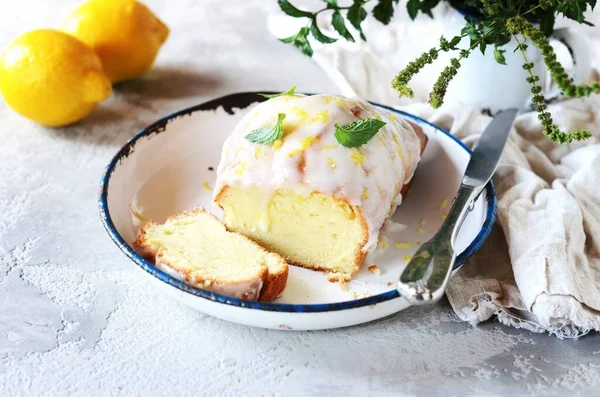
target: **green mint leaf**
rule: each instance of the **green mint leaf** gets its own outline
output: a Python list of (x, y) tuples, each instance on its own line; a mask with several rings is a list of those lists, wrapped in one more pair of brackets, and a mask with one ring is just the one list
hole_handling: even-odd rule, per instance
[(407, 10), (410, 18), (413, 20), (415, 19), (417, 15), (420, 8), (420, 1), (418, 0), (409, 0), (407, 3)]
[(461, 34), (466, 35), (468, 35), (472, 41), (478, 41), (480, 37), (476, 24), (473, 20), (466, 18), (465, 25), (461, 31)]
[(306, 40), (308, 33), (308, 29), (305, 27), (303, 27), (295, 35), (280, 39), (280, 41), (284, 42), (285, 43), (292, 43), (295, 45), (298, 43)]
[(282, 138), (283, 134), (283, 121), (286, 116), (284, 113), (279, 113), (277, 123), (273, 126), (268, 126), (260, 128), (254, 130), (249, 134), (244, 137), (252, 143), (269, 145), (277, 140)]
[(295, 41), (296, 35), (292, 36), (286, 38), (284, 38), (278, 39), (284, 43), (293, 43)]
[(313, 53), (312, 47), (311, 47), (310, 43), (307, 42), (303, 44), (301, 48), (302, 53), (307, 56), (312, 57)]
[(483, 25), (482, 34), (483, 36), (488, 37), (494, 34), (496, 30), (492, 22), (491, 24), (484, 23)]
[(313, 51), (307, 39), (309, 32), (308, 27), (303, 27), (297, 34), (286, 38), (280, 39), (283, 43), (293, 43), (294, 46), (301, 49), (302, 53), (310, 57), (313, 55)]
[(504, 55), (503, 55), (506, 51), (507, 50), (502, 50), (497, 47), (495, 47), (494, 50), (494, 57), (495, 59), (499, 64), (506, 65), (506, 60)]
[(462, 39), (462, 37), (460, 36), (456, 36), (450, 41), (449, 46), (450, 48), (454, 50), (458, 44), (459, 44)]
[(367, 11), (363, 8), (364, 0), (355, 0), (348, 10), (347, 14), (347, 18), (350, 22), (354, 28), (358, 30), (362, 39), (366, 41), (361, 25), (364, 20), (367, 16)]
[(332, 24), (334, 28), (340, 35), (341, 36), (348, 41), (353, 42), (355, 42), (355, 40), (351, 34), (347, 29), (345, 25), (344, 19), (340, 13), (339, 11), (335, 11), (332, 17)]
[(310, 30), (311, 32), (313, 37), (320, 42), (326, 44), (334, 43), (337, 39), (329, 37), (323, 34), (320, 30), (317, 24), (316, 18), (311, 21)]
[(327, 2), (327, 8), (330, 9), (338, 9), (338, 7), (337, 0), (323, 0), (326, 4)]
[(595, 26), (585, 19), (585, 13), (587, 9), (588, 2), (593, 10), (596, 4), (596, 0), (566, 0), (559, 3), (557, 9), (559, 13), (561, 13), (566, 17), (574, 20), (582, 24), (585, 24), (589, 26)]
[(282, 96), (290, 96), (294, 95), (296, 88), (297, 88), (295, 84), (293, 87), (292, 87), (288, 90), (284, 92), (276, 94), (258, 94), (266, 98), (274, 98)]
[(373, 8), (373, 16), (379, 21), (385, 25), (389, 23), (394, 13), (394, 8), (391, 0), (379, 0), (378, 4)]
[(419, 11), (426, 14), (433, 19), (432, 9), (436, 7), (440, 0), (409, 0), (407, 3), (407, 10), (410, 17), (414, 20), (416, 17)]
[(358, 147), (366, 143), (375, 136), (379, 129), (383, 127), (386, 123), (377, 119), (372, 118), (370, 119), (362, 119), (346, 125), (342, 126), (335, 124), (335, 131), (334, 135), (337, 141), (342, 145), (346, 147)]
[(300, 18), (305, 17), (312, 18), (314, 14), (310, 12), (300, 10), (294, 6), (287, 0), (278, 0), (278, 3), (281, 10), (286, 14), (293, 17)]
[(580, 23), (584, 23), (585, 19), (584, 13), (587, 7), (587, 0), (570, 0), (568, 1), (562, 1), (558, 6), (558, 11), (562, 13), (566, 17), (574, 20)]

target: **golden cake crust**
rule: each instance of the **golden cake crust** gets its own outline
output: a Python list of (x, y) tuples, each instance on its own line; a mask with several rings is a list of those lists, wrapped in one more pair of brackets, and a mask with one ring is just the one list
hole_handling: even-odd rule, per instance
[[(278, 298), (282, 293), (287, 283), (289, 268), (284, 258), (275, 253), (271, 253), (255, 242), (240, 234), (235, 233), (240, 237), (248, 241), (259, 250), (277, 258), (282, 266), (280, 271), (272, 272), (267, 267), (263, 268), (257, 276), (260, 278), (261, 283), (256, 283), (254, 279), (243, 280), (235, 282), (226, 279), (214, 278), (206, 279), (196, 276), (191, 276), (191, 270), (185, 271), (174, 264), (169, 262), (164, 256), (164, 248), (154, 248), (148, 241), (148, 230), (159, 225), (155, 222), (149, 221), (142, 226), (139, 231), (136, 239), (133, 244), (136, 251), (146, 259), (150, 260), (174, 270), (187, 282), (191, 283), (201, 288), (216, 291), (226, 289), (231, 289), (237, 286), (246, 286), (246, 291), (242, 292), (240, 297), (243, 299), (264, 301), (269, 302)], [(226, 229), (222, 222), (213, 215), (206, 212), (202, 208), (198, 208), (191, 212), (185, 212), (171, 217), (166, 221), (179, 219), (183, 220), (196, 214), (205, 213), (213, 218)], [(234, 233), (229, 230), (228, 233)]]

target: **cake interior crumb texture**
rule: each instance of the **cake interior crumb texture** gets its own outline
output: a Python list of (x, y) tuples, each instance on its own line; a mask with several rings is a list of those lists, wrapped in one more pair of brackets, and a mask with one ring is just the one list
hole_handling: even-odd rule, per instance
[(249, 299), (257, 298), (263, 288), (268, 287), (274, 276), (283, 276), (287, 280), (287, 264), (279, 255), (269, 252), (242, 235), (228, 231), (218, 219), (202, 210), (197, 210), (190, 213), (184, 213), (170, 218), (162, 225), (150, 222), (143, 226), (135, 243), (136, 247), (144, 256), (155, 259), (158, 267), (196, 286)]
[(234, 187), (227, 187), (219, 197), (218, 202), (224, 209), (225, 217), (224, 221), (228, 229), (244, 234), (269, 250), (280, 254), (290, 263), (326, 271), (347, 274), (355, 274), (365, 253), (361, 250), (367, 240), (368, 233), (360, 211), (346, 202), (321, 193), (312, 193), (306, 197), (290, 190), (280, 189), (265, 203), (265, 192), (258, 188), (239, 189)]

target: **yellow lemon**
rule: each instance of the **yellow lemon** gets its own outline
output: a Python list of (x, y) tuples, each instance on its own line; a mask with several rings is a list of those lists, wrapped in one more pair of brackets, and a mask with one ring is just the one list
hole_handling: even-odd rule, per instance
[(101, 58), (104, 70), (108, 77), (114, 82), (125, 80), (137, 77), (150, 69), (162, 44), (166, 41), (169, 33), (168, 27), (157, 18), (145, 5), (133, 0), (90, 0), (76, 8), (61, 25), (61, 30), (73, 35), (91, 47)]
[(84, 118), (93, 110), (97, 103), (109, 97), (111, 93), (111, 83), (103, 72), (100, 59), (90, 48), (80, 41), (62, 32), (51, 30), (35, 30), (20, 36), (8, 45), (0, 54), (0, 90), (7, 104), (20, 114), (43, 125), (50, 126), (58, 126), (70, 124)]

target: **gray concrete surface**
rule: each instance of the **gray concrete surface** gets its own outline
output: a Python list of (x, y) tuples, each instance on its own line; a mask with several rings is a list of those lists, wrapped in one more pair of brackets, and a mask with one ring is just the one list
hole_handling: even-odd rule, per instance
[[(147, 3), (172, 29), (154, 70), (142, 78), (116, 87), (113, 97), (98, 108), (87, 120), (68, 128), (45, 129), (19, 117), (0, 100), (0, 396), (260, 396), (413, 396), (469, 396), (598, 395), (600, 388), (600, 337), (594, 334), (573, 342), (507, 328), (492, 322), (476, 328), (459, 322), (445, 302), (431, 308), (411, 309), (378, 322), (341, 330), (291, 333), (248, 328), (204, 316), (174, 302), (150, 288), (144, 274), (128, 261), (111, 242), (99, 222), (96, 203), (100, 174), (116, 150), (139, 129), (163, 115), (219, 95), (242, 90), (285, 89), (296, 83), (301, 91), (338, 91), (316, 65), (293, 49), (274, 40), (265, 29), (265, 16), (275, 0), (232, 1), (156, 0)], [(29, 29), (56, 26), (75, 0), (22, 0), (0, 2), (0, 44)]]

